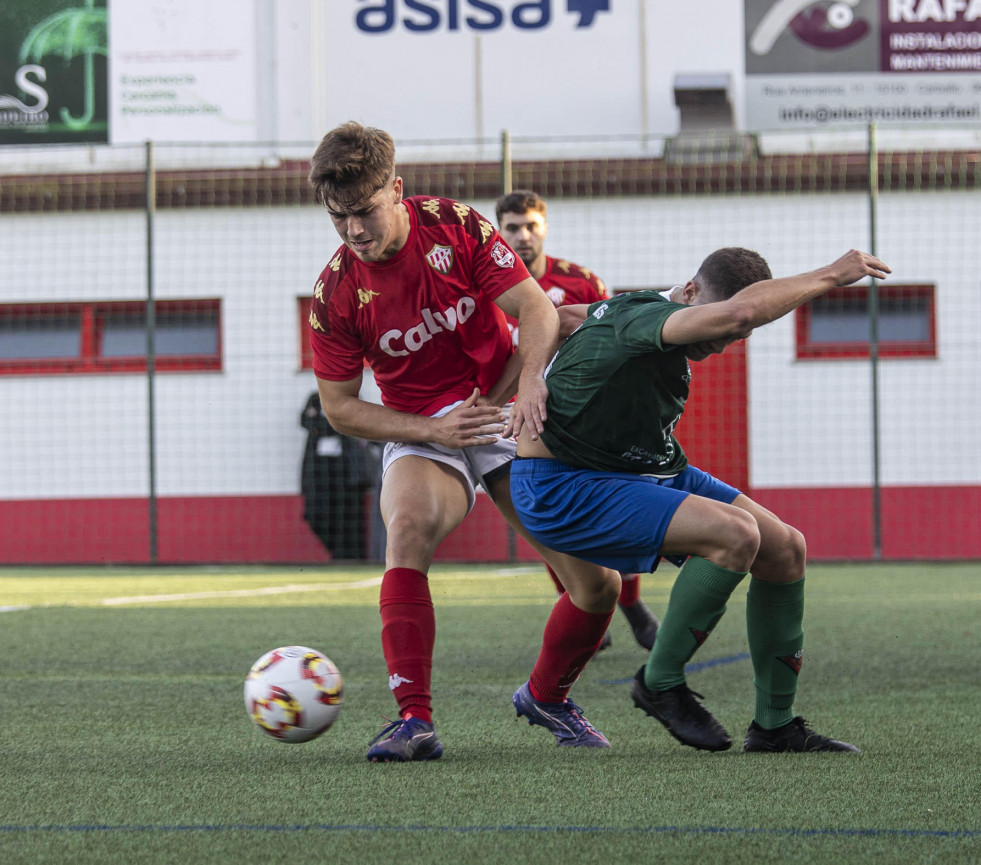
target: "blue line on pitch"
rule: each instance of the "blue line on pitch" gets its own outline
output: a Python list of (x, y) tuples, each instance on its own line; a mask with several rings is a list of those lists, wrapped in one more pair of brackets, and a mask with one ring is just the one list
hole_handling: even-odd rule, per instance
[[(734, 655), (728, 656), (687, 664), (684, 669), (685, 673), (689, 674), (713, 667), (726, 665), (737, 662), (747, 660), (751, 657), (749, 653), (742, 653)], [(633, 677), (622, 679), (600, 680), (600, 684), (612, 684), (617, 685), (628, 684), (633, 681)]]
[(663, 826), (641, 827), (508, 825), (494, 826), (432, 826), (416, 825), (400, 826), (345, 824), (199, 824), (123, 824), (119, 825), (99, 824), (62, 825), (0, 826), (0, 833), (143, 832), (229, 832), (242, 831), (273, 832), (425, 832), (451, 834), (506, 833), (529, 832), (546, 833), (621, 834), (627, 835), (650, 834), (792, 836), (950, 838), (981, 838), (981, 830), (880, 829), (786, 828), (695, 826)]

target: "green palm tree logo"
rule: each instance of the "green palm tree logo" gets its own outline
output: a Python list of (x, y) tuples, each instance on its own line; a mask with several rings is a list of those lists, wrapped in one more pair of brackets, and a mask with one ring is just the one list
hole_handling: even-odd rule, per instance
[(81, 55), (84, 62), (84, 109), (81, 117), (74, 117), (66, 107), (61, 107), (60, 116), (66, 127), (73, 130), (84, 129), (93, 119), (95, 108), (95, 77), (93, 60), (96, 53), (108, 57), (107, 18), (107, 8), (96, 8), (93, 0), (85, 0), (85, 6), (62, 10), (43, 20), (30, 31), (20, 48), (20, 62), (40, 63), (45, 56), (60, 54), (66, 65)]

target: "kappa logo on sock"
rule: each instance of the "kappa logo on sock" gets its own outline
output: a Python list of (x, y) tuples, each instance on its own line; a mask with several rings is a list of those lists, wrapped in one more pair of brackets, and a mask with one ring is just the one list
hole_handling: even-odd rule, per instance
[(693, 628), (689, 628), (690, 631), (696, 640), (698, 646), (703, 645), (710, 635), (711, 631), (703, 631)]
[(797, 675), (799, 675), (802, 665), (803, 649), (799, 649), (794, 655), (782, 656), (778, 656), (778, 659), (787, 665)]
[(390, 690), (394, 691), (398, 687), (403, 684), (409, 684), (413, 683), (413, 680), (408, 679), (398, 674), (391, 674), (389, 677), (389, 684)]

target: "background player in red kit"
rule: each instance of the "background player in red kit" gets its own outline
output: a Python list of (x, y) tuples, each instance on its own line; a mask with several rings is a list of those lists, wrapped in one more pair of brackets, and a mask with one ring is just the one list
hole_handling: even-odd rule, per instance
[[(562, 745), (604, 747), (609, 745), (565, 695), (605, 633), (621, 583), (618, 573), (550, 551), (531, 539), (515, 515), (510, 499), (509, 474), (517, 443), (509, 437), (524, 429), (534, 439), (543, 428), (547, 393), (543, 372), (557, 342), (558, 317), (552, 304), (490, 222), (467, 205), (444, 198), (417, 196), (403, 199), (402, 179), (395, 174), (394, 144), (388, 133), (349, 121), (326, 134), (311, 159), (310, 182), (344, 244), (330, 259), (315, 287), (310, 319), (314, 366), (323, 409), (333, 427), (342, 433), (386, 442), (380, 503), (387, 531), (386, 566), (380, 593), (383, 650), (401, 717), (376, 737), (366, 756), (373, 762), (432, 760), (443, 753), (433, 725), (430, 687), (435, 621), (427, 574), (436, 546), (462, 521), (473, 504), (475, 484), (482, 485), (507, 520), (562, 577), (569, 591), (556, 604), (549, 621), (574, 636), (542, 652), (531, 677), (531, 700), (522, 712), (532, 722), (549, 728)], [(372, 366), (383, 406), (359, 399), (364, 360)], [(514, 350), (504, 313), (515, 316), (526, 335), (520, 354)], [(514, 396), (508, 420), (500, 409)]]
[[(502, 236), (522, 261), (556, 308), (591, 303), (608, 298), (606, 286), (596, 274), (574, 263), (546, 255), (544, 245), (548, 230), (546, 201), (534, 191), (521, 189), (498, 198), (495, 209), (498, 225)], [(621, 574), (622, 584), (618, 605), (628, 621), (637, 642), (647, 650), (652, 649), (659, 622), (640, 597), (640, 574)], [(582, 320), (582, 314), (574, 317), (560, 317), (560, 339), (567, 337)], [(515, 346), (519, 344), (519, 328), (516, 319), (508, 318)], [(548, 567), (549, 574), (560, 595), (565, 590), (554, 571)], [(608, 631), (599, 645), (600, 649), (606, 648), (611, 642)]]

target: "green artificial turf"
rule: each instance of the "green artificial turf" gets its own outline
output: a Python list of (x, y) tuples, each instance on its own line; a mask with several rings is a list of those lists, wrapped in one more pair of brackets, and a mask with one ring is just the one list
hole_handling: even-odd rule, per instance
[[(711, 755), (683, 747), (630, 703), (628, 681), (646, 657), (616, 613), (612, 647), (592, 660), (572, 695), (613, 744), (609, 750), (558, 749), (549, 733), (516, 720), (509, 696), (531, 671), (554, 594), (548, 578), (536, 568), (437, 566), (430, 576), (438, 618), (433, 707), (445, 757), (429, 764), (367, 764), (367, 744), (395, 711), (380, 650), (377, 586), (380, 568), (0, 570), (0, 606), (21, 607), (0, 613), (2, 708), (0, 731), (0, 859), (1, 863), (286, 862), (536, 863), (540, 862), (657, 863), (978, 862), (981, 858), (981, 734), (980, 565), (813, 566), (808, 572), (805, 658), (797, 707), (819, 731), (859, 744), (861, 755), (745, 755), (739, 747), (755, 703), (745, 637), (743, 586), (695, 661), (719, 663), (690, 672), (689, 681), (734, 737), (733, 750)], [(345, 675), (345, 705), (334, 728), (311, 744), (285, 745), (265, 737), (244, 712), (241, 684), (254, 659), (284, 643), (309, 645), (327, 652)], [(656, 613), (663, 612), (674, 569), (643, 577), (642, 595)]]

